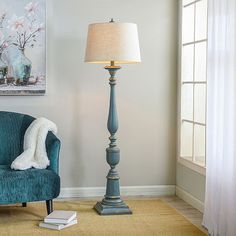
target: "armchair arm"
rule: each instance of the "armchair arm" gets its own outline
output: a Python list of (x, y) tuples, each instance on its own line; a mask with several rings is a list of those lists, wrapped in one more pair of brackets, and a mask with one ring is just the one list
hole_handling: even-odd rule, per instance
[(51, 132), (49, 132), (46, 139), (46, 149), (48, 157), (50, 161), (50, 165), (47, 169), (53, 170), (56, 173), (60, 172), (59, 171), (59, 155), (61, 143), (59, 139)]

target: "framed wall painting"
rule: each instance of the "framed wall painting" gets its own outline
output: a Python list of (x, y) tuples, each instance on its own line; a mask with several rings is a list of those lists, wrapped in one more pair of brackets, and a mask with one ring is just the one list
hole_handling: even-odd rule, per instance
[(37, 0), (33, 1), (27, 0), (0, 0), (0, 95), (43, 95), (46, 91), (46, 14), (46, 0)]

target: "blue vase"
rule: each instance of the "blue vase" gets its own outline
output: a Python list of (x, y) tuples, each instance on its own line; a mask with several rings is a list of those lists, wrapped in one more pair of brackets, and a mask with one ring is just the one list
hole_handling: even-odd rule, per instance
[(2, 56), (2, 54), (0, 54), (0, 84), (4, 84), (6, 81), (7, 74), (8, 70), (8, 68), (7, 64), (3, 61)]
[(31, 76), (32, 63), (25, 55), (23, 51), (20, 51), (20, 52), (14, 60), (12, 64), (13, 70), (13, 75), (15, 79), (17, 85), (26, 85), (29, 83), (29, 79)]

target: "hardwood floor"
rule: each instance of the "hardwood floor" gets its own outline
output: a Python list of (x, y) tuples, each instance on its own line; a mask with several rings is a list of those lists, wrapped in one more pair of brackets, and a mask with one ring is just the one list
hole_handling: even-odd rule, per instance
[(178, 197), (176, 196), (172, 196), (170, 197), (161, 197), (162, 201), (163, 200), (178, 211), (180, 213), (188, 219), (191, 223), (195, 225), (200, 229), (207, 234), (207, 230), (206, 229), (202, 227), (202, 223), (203, 215), (201, 212), (194, 208), (190, 205)]
[[(138, 196), (136, 197), (124, 197), (124, 201), (126, 199), (153, 199), (153, 198), (157, 199), (161, 199), (169, 205), (175, 209), (181, 214), (188, 219), (191, 223), (195, 225), (201, 230), (207, 234), (207, 230), (204, 229), (201, 224), (202, 223), (203, 215), (202, 213), (184, 201), (178, 197), (176, 196), (156, 197), (146, 197)], [(69, 199), (67, 198), (66, 200), (79, 201), (89, 200), (93, 200), (98, 201), (96, 200), (101, 200), (101, 198), (73, 198)], [(59, 199), (57, 200), (62, 201), (66, 199)]]

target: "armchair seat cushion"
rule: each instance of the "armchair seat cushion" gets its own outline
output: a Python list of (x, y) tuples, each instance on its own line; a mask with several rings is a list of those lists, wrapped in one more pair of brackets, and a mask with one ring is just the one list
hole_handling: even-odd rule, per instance
[(0, 165), (0, 204), (6, 204), (37, 201), (53, 199), (59, 195), (60, 191), (60, 177), (53, 170), (47, 169), (42, 170), (40, 169), (34, 169), (34, 168), (23, 171), (17, 171), (10, 169), (10, 166), (4, 165)]

